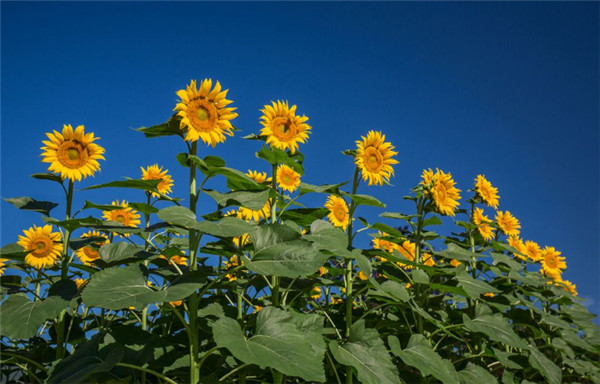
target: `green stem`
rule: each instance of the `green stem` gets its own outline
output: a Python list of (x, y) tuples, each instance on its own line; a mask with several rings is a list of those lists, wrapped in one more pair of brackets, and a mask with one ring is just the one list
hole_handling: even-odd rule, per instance
[[(271, 284), (273, 288), (272, 289), (272, 302), (275, 307), (279, 307), (280, 285), (280, 281), (278, 276), (272, 276), (272, 280)], [(274, 224), (277, 220), (277, 199), (273, 197), (271, 208), (271, 222)], [(272, 187), (273, 191), (277, 192), (277, 165), (273, 163), (272, 168)]]
[(216, 346), (206, 352), (200, 360), (198, 364), (198, 371), (200, 371), (200, 369), (203, 364), (209, 355), (218, 350), (219, 348), (220, 347)]
[[(59, 314), (56, 328), (57, 334), (57, 341), (56, 356), (58, 360), (64, 358), (66, 350), (65, 347), (64, 333), (66, 309)], [(70, 236), (70, 231), (66, 230), (65, 231), (63, 242), (63, 250), (61, 270), (61, 279), (66, 280), (68, 276), (69, 260), (68, 252)], [(71, 212), (73, 196), (74, 184), (73, 180), (69, 179), (69, 183), (66, 198), (66, 216), (65, 220), (69, 220), (71, 217)]]
[[(418, 200), (417, 207), (417, 226), (415, 238), (415, 260), (416, 264), (421, 263), (421, 233), (424, 219), (423, 210), (426, 198), (422, 197)], [(422, 288), (418, 283), (415, 287), (415, 298), (418, 303), (421, 304)], [(420, 335), (423, 331), (423, 321), (422, 316), (418, 315), (417, 318), (417, 330)]]
[(15, 358), (20, 359), (35, 366), (47, 374), (48, 370), (42, 365), (38, 362), (27, 357), (20, 355), (7, 351), (2, 351), (2, 355), (7, 355)]
[(151, 374), (164, 381), (170, 384), (178, 384), (175, 381), (155, 371), (145, 368), (130, 364), (126, 363), (120, 363), (120, 362), (115, 365), (119, 366), (132, 369)]
[[(190, 352), (190, 384), (195, 384), (199, 382), (198, 355), (199, 351), (197, 330), (197, 323), (198, 301), (197, 293), (194, 291), (189, 298), (189, 322)], [(189, 204), (189, 208), (195, 215), (198, 196), (196, 186), (196, 168), (194, 164), (190, 162)], [(197, 257), (196, 253), (197, 243), (197, 231), (190, 229), (189, 234), (189, 244), (190, 266), (191, 271), (197, 270)], [(197, 150), (197, 141), (192, 143), (190, 150), (190, 156), (196, 156)]]

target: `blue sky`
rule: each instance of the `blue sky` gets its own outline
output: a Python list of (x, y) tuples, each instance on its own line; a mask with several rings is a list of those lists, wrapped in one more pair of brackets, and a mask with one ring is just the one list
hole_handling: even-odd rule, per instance
[[(213, 149), (202, 146), (199, 153), (222, 156), (232, 168), (267, 170), (264, 163), (254, 157), (258, 144), (239, 137), (259, 130), (260, 107), (272, 100), (283, 99), (298, 105), (299, 113), (308, 115), (313, 129), (309, 142), (300, 148), (306, 156), (304, 181), (315, 184), (345, 181), (352, 176), (352, 162), (339, 151), (354, 147), (354, 141), (372, 129), (383, 131), (399, 153), (392, 187), (361, 187), (361, 192), (372, 194), (388, 204), (387, 211), (413, 212), (413, 207), (401, 198), (417, 183), (423, 168), (437, 167), (452, 173), (464, 195), (480, 172), (499, 188), (502, 210), (509, 210), (521, 221), (523, 237), (561, 250), (569, 265), (564, 277), (576, 283), (581, 296), (591, 299), (591, 310), (600, 313), (599, 184), (599, 4), (556, 2), (347, 3), (83, 2), (1, 2), (1, 197), (29, 196), (62, 203), (54, 213), (63, 216), (64, 204), (60, 190), (48, 182), (31, 180), (27, 175), (47, 170), (38, 157), (45, 132), (61, 128), (63, 124), (82, 125), (102, 138), (98, 143), (107, 149), (101, 173), (77, 185), (82, 187), (126, 177), (141, 177), (140, 168), (157, 162), (169, 169), (175, 180), (174, 196), (186, 196), (186, 172), (177, 165), (175, 155), (186, 150), (183, 142), (176, 138), (146, 140), (131, 128), (165, 122), (177, 101), (176, 92), (194, 79), (209, 77), (220, 80), (241, 115), (233, 123), (244, 132)], [(42, 222), (37, 214), (20, 212), (2, 201), (1, 244), (14, 243), (23, 229)], [(143, 202), (143, 193), (108, 190), (76, 192), (76, 207), (86, 199), (105, 205), (116, 198)], [(207, 213), (215, 207), (208, 198), (199, 202)], [(325, 196), (304, 200), (312, 204), (323, 204)]]

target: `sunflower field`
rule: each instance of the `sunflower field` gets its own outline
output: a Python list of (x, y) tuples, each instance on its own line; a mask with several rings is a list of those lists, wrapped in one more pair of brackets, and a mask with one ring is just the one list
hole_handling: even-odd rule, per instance
[[(151, 141), (178, 135), (189, 151), (175, 155), (180, 165), (189, 171), (189, 195), (173, 197), (173, 176), (158, 163), (141, 169), (141, 176), (80, 188), (77, 184), (99, 171), (106, 154), (96, 134), (68, 124), (41, 140), (41, 159), (49, 172), (33, 174), (43, 188), (63, 189), (65, 201), (53, 202), (24, 197), (5, 198), (18, 209), (40, 212), (39, 221), (1, 249), (1, 352), (0, 383), (385, 383), (505, 383), (600, 383), (600, 330), (593, 315), (580, 303), (575, 284), (561, 278), (568, 262), (558, 249), (521, 238), (521, 223), (510, 211), (500, 210), (500, 193), (484, 175), (473, 175), (473, 181), (457, 183), (448, 170), (426, 169), (403, 198), (415, 204), (411, 212), (393, 212), (394, 204), (360, 192), (391, 183), (398, 153), (383, 132), (369, 131), (341, 154), (348, 157), (348, 178), (324, 185), (311, 185), (304, 177), (302, 146), (310, 145), (310, 120), (286, 101), (272, 102), (261, 109), (260, 130), (243, 138), (256, 142), (256, 154), (270, 172), (242, 171), (228, 167), (225, 159), (210, 155), (211, 147), (228, 145), (227, 138), (239, 132), (232, 123), (238, 115), (221, 84), (207, 79), (178, 91), (174, 114), (162, 124), (136, 129)], [(73, 206), (74, 195), (101, 188), (113, 204), (103, 205), (86, 200), (84, 206)], [(118, 190), (138, 190), (140, 202), (123, 201)], [(439, 234), (443, 215), (453, 219), (448, 235)], [(324, 206), (309, 206), (305, 195), (321, 195)], [(369, 222), (363, 213), (375, 211), (382, 220)], [(210, 206), (197, 204), (202, 194), (214, 201)], [(357, 247), (360, 238), (367, 248)], [(57, 204), (67, 209), (57, 213)]]

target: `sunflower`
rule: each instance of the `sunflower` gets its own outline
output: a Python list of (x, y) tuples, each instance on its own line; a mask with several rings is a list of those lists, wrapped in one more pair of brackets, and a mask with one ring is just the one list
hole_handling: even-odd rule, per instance
[(435, 173), (430, 169), (423, 172), (423, 184), (429, 187), (430, 185), (429, 193), (439, 212), (444, 215), (454, 216), (455, 209), (459, 206), (460, 190), (455, 187), (456, 182), (452, 178), (451, 174), (437, 169)]
[(498, 225), (503, 233), (509, 236), (515, 235), (519, 235), (521, 226), (518, 220), (508, 211), (504, 212), (497, 210), (495, 218)]
[(533, 261), (540, 261), (542, 257), (541, 253), (541, 249), (539, 245), (536, 243), (532, 241), (526, 241), (525, 244), (525, 254)]
[(295, 115), (296, 109), (296, 104), (290, 108), (287, 101), (272, 102), (272, 105), (265, 105), (261, 111), (264, 114), (260, 117), (262, 128), (260, 134), (267, 137), (266, 142), (271, 146), (283, 150), (289, 149), (292, 154), (298, 149), (298, 143), (305, 143), (308, 138), (311, 128), (306, 122), (308, 117)]
[(314, 300), (315, 300), (319, 299), (322, 295), (322, 291), (320, 287), (315, 287), (311, 289), (310, 293), (310, 297)]
[(83, 286), (87, 283), (87, 280), (80, 278), (75, 278), (74, 281), (76, 285), (77, 290), (81, 290)]
[(526, 247), (522, 239), (517, 235), (512, 235), (508, 237), (507, 243), (518, 251), (518, 253), (514, 253), (514, 256), (522, 260), (525, 260), (525, 257), (522, 255), (526, 255), (527, 251)]
[(450, 262), (451, 265), (456, 268), (457, 267), (462, 263), (456, 259), (452, 259)]
[(355, 159), (355, 165), (360, 169), (363, 180), (370, 186), (374, 184), (382, 185), (389, 182), (389, 178), (394, 175), (394, 171), (392, 165), (399, 162), (391, 157), (399, 154), (392, 149), (396, 148), (390, 143), (385, 141), (385, 136), (381, 132), (369, 131), (367, 137), (361, 136), (362, 140), (356, 140), (357, 148)]
[(237, 217), (247, 221), (253, 220), (258, 223), (262, 219), (266, 219), (270, 216), (272, 204), (270, 199), (268, 199), (263, 207), (259, 210), (254, 210), (240, 206), (238, 211), (236, 215)]
[(497, 210), (499, 203), (498, 188), (493, 187), (490, 182), (486, 179), (484, 175), (478, 175), (475, 181), (475, 187), (477, 195), (489, 206)]
[(234, 244), (237, 248), (241, 248), (245, 246), (246, 244), (250, 243), (250, 239), (249, 234), (243, 234), (242, 236), (238, 236), (233, 238), (233, 242)]
[(494, 231), (492, 227), (488, 224), (490, 221), (488, 217), (483, 214), (483, 209), (477, 207), (474, 211), (472, 220), (475, 225), (477, 225), (477, 228), (480, 234), (485, 241), (488, 241), (492, 239), (494, 235)]
[[(224, 260), (225, 268), (228, 269), (236, 267), (240, 265), (239, 260), (237, 255), (232, 255), (229, 260)], [(237, 280), (237, 278), (236, 274), (232, 273), (228, 273), (224, 276), (231, 282)]]
[(566, 266), (565, 258), (560, 256), (561, 252), (557, 251), (554, 247), (550, 247), (546, 246), (541, 252), (542, 257), (540, 262), (542, 267), (543, 272), (554, 279), (558, 279), (561, 275)]
[(565, 291), (570, 292), (573, 296), (577, 296), (578, 294), (576, 287), (576, 285), (571, 282), (567, 280), (563, 280), (563, 279), (559, 277), (559, 278), (555, 280), (555, 284), (561, 286)]
[(63, 249), (63, 245), (61, 242), (61, 232), (52, 232), (52, 225), (46, 225), (41, 227), (34, 226), (24, 231), (24, 236), (19, 235), (19, 240), (17, 243), (23, 247), (25, 251), (30, 251), (25, 258), (25, 262), (35, 268), (45, 268), (52, 267), (61, 256)]
[(171, 176), (167, 174), (168, 170), (164, 170), (156, 164), (149, 166), (145, 169), (141, 166), (142, 176), (142, 180), (161, 180), (158, 185), (157, 189), (159, 193), (152, 192), (152, 197), (160, 197), (160, 194), (166, 195), (172, 191), (173, 181)]
[(256, 171), (248, 170), (249, 171), (245, 174), (259, 184), (270, 183), (272, 180), (271, 176), (267, 178), (267, 176), (266, 172), (260, 172)]
[(98, 248), (105, 244), (109, 243), (109, 239), (97, 231), (89, 231), (80, 237), (82, 238), (101, 237), (105, 239), (105, 240), (86, 245), (78, 249), (76, 253), (81, 262), (85, 265), (90, 266), (94, 266), (93, 261), (100, 259)]
[[(400, 245), (396, 245), (398, 246), (393, 248), (397, 250), (398, 250), (403, 257), (412, 262), (415, 260), (416, 245), (413, 243), (407, 240), (406, 240)], [(412, 267), (397, 261), (397, 265), (403, 268), (412, 268)]]
[(300, 183), (300, 175), (291, 168), (286, 165), (282, 164), (277, 169), (276, 175), (277, 177), (277, 183), (280, 188), (289, 192), (292, 193), (299, 187)]
[(176, 92), (181, 100), (174, 109), (181, 118), (180, 129), (185, 131), (185, 141), (195, 142), (200, 138), (205, 143), (213, 146), (226, 140), (225, 135), (233, 136), (233, 127), (230, 121), (239, 115), (234, 112), (237, 108), (226, 108), (232, 101), (226, 99), (228, 90), (221, 91), (221, 86), (218, 80), (212, 90), (212, 79), (205, 79), (200, 82), (200, 86), (198, 90), (196, 80), (191, 80), (190, 85), (184, 90), (180, 90)]
[(100, 167), (98, 160), (105, 160), (103, 155), (106, 150), (93, 142), (99, 138), (95, 138), (93, 133), (84, 134), (84, 125), (78, 126), (74, 132), (71, 125), (63, 125), (62, 134), (55, 130), (51, 133), (46, 133), (49, 140), (41, 141), (45, 146), (40, 148), (43, 150), (42, 155), (42, 162), (50, 163), (48, 170), (52, 172), (58, 172), (63, 179), (69, 178), (72, 181), (79, 181), (93, 175)]
[(431, 267), (435, 266), (436, 264), (435, 260), (432, 255), (427, 253), (423, 253), (423, 261), (424, 265)]
[(8, 259), (0, 258), (0, 275), (1, 277), (4, 273), (5, 267), (6, 262), (9, 261)]
[[(129, 207), (127, 202), (124, 199), (121, 203), (119, 200), (115, 200), (110, 205), (123, 207), (120, 209), (112, 210), (103, 212), (103, 216), (105, 220), (110, 221), (115, 221), (120, 223), (124, 226), (129, 227), (137, 227), (141, 223), (140, 218), (140, 214), (136, 211)], [(130, 235), (128, 234), (123, 235), (127, 237)]]
[[(170, 257), (169, 260), (178, 265), (185, 266), (189, 265), (188, 264), (188, 258), (182, 255), (174, 255)], [(160, 255), (159, 258), (163, 259), (167, 259), (164, 255)]]
[(327, 200), (324, 206), (330, 211), (328, 218), (331, 223), (337, 227), (341, 227), (345, 231), (349, 223), (349, 210), (347, 205), (344, 199), (340, 197), (334, 195), (330, 195)]

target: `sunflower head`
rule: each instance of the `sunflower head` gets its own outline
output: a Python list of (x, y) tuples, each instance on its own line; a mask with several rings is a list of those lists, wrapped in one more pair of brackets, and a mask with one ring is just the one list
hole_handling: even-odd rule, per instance
[(503, 212), (501, 211), (497, 211), (495, 218), (498, 225), (502, 232), (508, 236), (519, 235), (521, 226), (518, 220), (508, 211)]
[(247, 221), (251, 221), (252, 220), (258, 223), (262, 219), (266, 219), (270, 216), (271, 212), (272, 204), (271, 199), (268, 199), (263, 207), (259, 210), (254, 210), (244, 207), (240, 206), (236, 214), (237, 217)]
[[(406, 240), (400, 245), (398, 244), (393, 248), (399, 251), (401, 255), (409, 261), (413, 262), (415, 261), (416, 245), (415, 243), (408, 241), (410, 240)], [(397, 261), (397, 265), (405, 269), (413, 267)]]
[(261, 172), (249, 170), (246, 174), (246, 175), (255, 181), (256, 183), (261, 184), (270, 183), (272, 180), (272, 178), (267, 176), (266, 172)]
[(498, 188), (493, 187), (490, 182), (486, 179), (484, 175), (478, 175), (475, 181), (475, 187), (477, 195), (482, 199), (485, 204), (496, 209), (498, 208), (499, 202)]
[(25, 262), (35, 268), (45, 268), (52, 267), (61, 256), (63, 249), (63, 245), (61, 242), (61, 232), (52, 232), (52, 225), (46, 225), (41, 227), (34, 226), (24, 231), (24, 236), (19, 235), (19, 240), (17, 243), (23, 247), (26, 252), (30, 252), (25, 256)]
[(430, 169), (423, 172), (423, 184), (428, 187), (428, 194), (435, 204), (439, 212), (444, 215), (454, 216), (455, 209), (459, 206), (460, 190), (455, 187), (456, 182), (452, 179), (452, 175), (437, 169), (435, 173)]
[[(178, 265), (185, 266), (189, 265), (188, 264), (188, 258), (182, 255), (174, 255), (170, 257), (169, 260)], [(163, 259), (167, 259), (164, 255), (160, 255), (159, 258)]]
[(349, 210), (348, 206), (346, 202), (343, 198), (334, 195), (330, 195), (327, 200), (324, 206), (329, 210), (328, 218), (331, 223), (337, 227), (341, 227), (345, 231), (349, 223)]
[(296, 104), (290, 108), (287, 101), (278, 101), (266, 106), (260, 111), (264, 114), (260, 118), (260, 122), (263, 127), (260, 133), (262, 136), (266, 136), (266, 142), (271, 146), (283, 150), (289, 149), (292, 154), (297, 150), (299, 143), (305, 143), (308, 138), (311, 128), (306, 122), (309, 117), (296, 115)]
[[(389, 237), (388, 233), (378, 231), (378, 236), (372, 240), (373, 246), (375, 249), (379, 249), (384, 250), (390, 253), (392, 253), (394, 249), (398, 249), (399, 245), (391, 241), (383, 239), (383, 237)], [(382, 260), (385, 261), (387, 260)]]
[(152, 197), (160, 197), (160, 194), (166, 195), (172, 191), (173, 181), (171, 176), (167, 174), (168, 170), (163, 170), (163, 168), (158, 166), (158, 164), (148, 166), (145, 170), (142, 166), (141, 168), (142, 174), (142, 180), (161, 180), (158, 185), (157, 189), (159, 193), (152, 192)]
[(570, 292), (573, 296), (577, 296), (578, 294), (576, 287), (576, 285), (571, 282), (567, 280), (564, 280), (560, 277), (555, 280), (548, 283), (554, 283), (554, 284), (559, 286), (565, 290), (565, 291)]
[[(122, 207), (118, 209), (103, 212), (103, 216), (105, 220), (110, 221), (115, 221), (120, 223), (124, 226), (129, 227), (137, 227), (141, 223), (140, 218), (140, 214), (136, 211), (129, 207), (127, 202), (124, 199), (121, 203), (119, 200), (115, 200), (110, 205)], [(128, 238), (129, 234), (126, 234), (124, 236)]]
[(292, 193), (299, 187), (300, 183), (300, 175), (295, 171), (291, 168), (284, 164), (278, 166), (276, 173), (278, 187), (291, 193)]
[(50, 163), (48, 171), (59, 173), (62, 179), (68, 179), (72, 181), (84, 179), (88, 176), (91, 176), (101, 168), (98, 160), (104, 160), (104, 148), (92, 142), (100, 138), (94, 137), (94, 133), (89, 133), (85, 134), (83, 125), (78, 126), (74, 131), (71, 125), (64, 125), (61, 133), (55, 130), (51, 133), (46, 133), (48, 139), (41, 142), (45, 145), (42, 148), (42, 162)]
[(524, 243), (522, 239), (517, 235), (512, 235), (508, 237), (507, 243), (518, 251), (518, 253), (514, 253), (514, 256), (519, 259), (524, 260), (526, 258), (522, 255), (526, 255), (526, 248)]
[(472, 219), (474, 224), (477, 225), (477, 228), (480, 234), (485, 241), (488, 241), (492, 239), (494, 235), (494, 231), (493, 227), (488, 224), (490, 221), (488, 217), (483, 214), (483, 209), (476, 207), (473, 212), (473, 216)]
[(394, 175), (393, 165), (399, 162), (392, 157), (399, 154), (392, 149), (396, 148), (390, 143), (385, 141), (385, 137), (382, 133), (370, 130), (366, 137), (362, 136), (362, 140), (356, 140), (357, 149), (355, 157), (355, 165), (360, 169), (363, 180), (368, 183), (369, 186), (374, 184), (378, 185), (382, 185), (389, 182), (390, 177)]
[(542, 268), (543, 272), (554, 279), (558, 279), (566, 268), (565, 258), (560, 256), (561, 252), (557, 251), (554, 247), (550, 247), (546, 246), (541, 252), (542, 257), (540, 261)]
[(525, 244), (525, 252), (529, 259), (533, 261), (540, 261), (542, 257), (541, 253), (541, 249), (539, 245), (535, 242), (531, 241), (526, 241)]
[(5, 265), (8, 260), (9, 259), (0, 258), (0, 275), (1, 277), (4, 273), (5, 269)]
[(100, 259), (99, 251), (98, 249), (105, 244), (109, 244), (109, 239), (98, 231), (89, 231), (81, 236), (83, 238), (87, 238), (98, 237), (103, 238), (106, 240), (83, 246), (76, 251), (77, 256), (84, 265), (90, 266), (94, 266), (93, 261)]
[(221, 91), (221, 84), (217, 81), (214, 88), (212, 88), (212, 79), (203, 79), (198, 90), (196, 80), (192, 80), (189, 86), (184, 90), (177, 91), (180, 100), (174, 109), (179, 117), (181, 117), (180, 128), (185, 131), (185, 141), (196, 142), (199, 138), (205, 143), (214, 147), (218, 143), (224, 142), (226, 138), (225, 135), (233, 136), (233, 127), (230, 121), (239, 115), (234, 112), (237, 108), (226, 107), (233, 102), (226, 99), (228, 90)]

